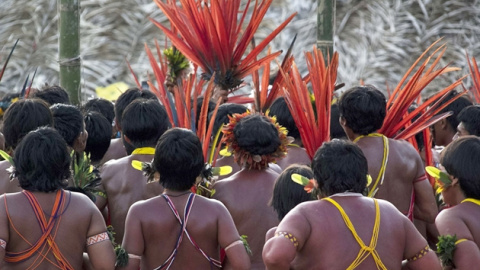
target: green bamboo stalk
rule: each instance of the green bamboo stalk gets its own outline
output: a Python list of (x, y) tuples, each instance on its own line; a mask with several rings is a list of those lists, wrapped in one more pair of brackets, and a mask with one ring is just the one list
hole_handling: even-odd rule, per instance
[(69, 93), (71, 104), (80, 104), (81, 98), (80, 92), (81, 72), (80, 45), (80, 13), (79, 4), (80, 0), (57, 0), (57, 5), (59, 17), (58, 27), (59, 35), (59, 54), (60, 76), (60, 85)]
[(333, 38), (335, 33), (335, 20), (336, 4), (336, 0), (317, 0), (318, 7), (317, 12), (317, 48), (319, 48), (325, 57), (325, 61), (328, 61), (327, 55), (333, 56), (334, 46)]

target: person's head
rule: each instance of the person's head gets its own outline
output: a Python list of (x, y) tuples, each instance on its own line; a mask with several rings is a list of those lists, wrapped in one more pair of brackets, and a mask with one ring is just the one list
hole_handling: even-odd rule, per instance
[(112, 124), (115, 117), (114, 105), (111, 101), (101, 98), (95, 98), (88, 101), (83, 105), (82, 110), (85, 114), (88, 112), (92, 111), (100, 113)]
[[(229, 103), (224, 103), (219, 106), (214, 122), (213, 131), (214, 134), (211, 134), (214, 136), (215, 134), (219, 129), (222, 124), (224, 125), (228, 124), (230, 120), (229, 117), (233, 115), (234, 114), (240, 114), (245, 113), (249, 109), (243, 105), (239, 104)], [(208, 122), (210, 122), (211, 121), (213, 116), (213, 112), (210, 112), (208, 116)]]
[(68, 145), (77, 152), (82, 152), (85, 148), (88, 135), (85, 129), (84, 121), (83, 116), (79, 109), (76, 106), (64, 104), (55, 104), (50, 107), (54, 118), (54, 127), (64, 139)]
[(57, 85), (52, 85), (54, 86), (46, 86), (40, 90), (33, 93), (31, 97), (34, 98), (38, 98), (43, 100), (49, 104), (49, 106), (56, 104), (70, 104), (69, 96), (67, 91), (63, 88)]
[(480, 105), (472, 105), (467, 107), (466, 107), (458, 114), (457, 119), (459, 123), (457, 127), (457, 133), (459, 137), (469, 135), (480, 136)]
[(241, 115), (235, 113), (229, 124), (225, 126), (223, 130), (225, 143), (233, 150), (234, 158), (239, 165), (248, 169), (263, 169), (268, 167), (268, 163), (275, 161), (278, 158), (282, 158), (286, 152), (287, 139), (285, 134), (279, 130), (269, 117), (259, 114), (251, 114), (245, 113)]
[[(473, 104), (466, 96), (462, 96), (451, 103), (443, 109), (437, 114), (445, 113), (451, 111), (453, 114), (445, 119), (443, 119), (431, 126), (433, 140), (435, 145), (442, 146), (447, 146), (453, 139), (456, 133), (459, 122), (457, 118), (462, 109)], [(449, 92), (446, 98), (441, 101), (440, 106), (460, 94), (454, 90)]]
[(22, 99), (10, 105), (10, 106), (5, 113), (3, 119), (3, 132), (5, 139), (5, 148), (13, 150), (26, 134), (31, 131), (43, 126), (53, 127), (53, 118), (52, 113), (47, 104), (43, 100), (37, 99)]
[(332, 106), (331, 104), (331, 108), (330, 129), (330, 138), (333, 139), (347, 139), (347, 137), (344, 130), (341, 125), (339, 121), (340, 115), (338, 104), (333, 104)]
[(294, 119), (289, 109), (284, 97), (278, 97), (272, 104), (269, 109), (269, 116), (276, 116), (278, 123), (284, 127), (288, 130), (288, 135), (298, 140), (300, 139), (300, 133), (297, 127)]
[(70, 167), (70, 156), (65, 141), (57, 131), (52, 128), (40, 128), (27, 134), (17, 147), (13, 158), (15, 166), (14, 172), (19, 181), (20, 187), (28, 191), (51, 192), (66, 187), (67, 183), (66, 180), (71, 176)]
[(88, 134), (88, 138), (86, 143), (85, 152), (90, 155), (90, 160), (95, 163), (99, 163), (107, 151), (110, 145), (112, 129), (111, 123), (101, 114), (97, 112), (91, 111), (84, 116), (85, 128)]
[(182, 191), (190, 189), (195, 183), (196, 179), (200, 174), (204, 165), (204, 160), (201, 143), (197, 136), (190, 130), (179, 128), (172, 128), (164, 133), (160, 138), (156, 147), (155, 154), (152, 165), (155, 171), (159, 172), (160, 178), (159, 183), (166, 189), (177, 191)]
[(324, 197), (339, 193), (347, 192), (363, 193), (366, 189), (368, 169), (367, 160), (363, 154), (362, 150), (352, 142), (344, 140), (332, 140), (334, 141), (324, 143), (316, 152), (312, 162), (312, 167), (315, 179), (321, 194)]
[(452, 184), (454, 185), (458, 183), (465, 196), (468, 198), (480, 199), (480, 166), (478, 166), (478, 162), (480, 159), (480, 138), (473, 136), (465, 136), (451, 142), (441, 153), (440, 162), (452, 179), (453, 178)]
[(134, 149), (144, 147), (154, 147), (162, 134), (171, 126), (166, 112), (162, 105), (156, 100), (138, 99), (129, 104), (125, 110), (122, 117), (122, 123), (125, 146), (128, 154), (130, 154)]
[(298, 174), (303, 176), (309, 179), (313, 179), (313, 173), (311, 169), (307, 166), (294, 164), (288, 167), (280, 174), (275, 183), (273, 194), (272, 198), (270, 203), (276, 212), (278, 216), (279, 220), (282, 220), (288, 212), (300, 203), (314, 199), (311, 193), (307, 193), (301, 185), (294, 182), (291, 178), (292, 174)]
[(152, 92), (145, 90), (141, 90), (137, 88), (130, 88), (120, 95), (115, 104), (115, 123), (117, 130), (121, 131), (123, 130), (122, 123), (122, 118), (124, 111), (128, 105), (132, 102), (137, 99), (150, 99), (157, 100), (156, 96)]
[(348, 136), (348, 130), (358, 135), (366, 135), (374, 132), (381, 128), (386, 114), (386, 100), (384, 94), (372, 85), (367, 85), (365, 86), (360, 86), (354, 87), (346, 91), (341, 97), (338, 104), (340, 113), (340, 121)]

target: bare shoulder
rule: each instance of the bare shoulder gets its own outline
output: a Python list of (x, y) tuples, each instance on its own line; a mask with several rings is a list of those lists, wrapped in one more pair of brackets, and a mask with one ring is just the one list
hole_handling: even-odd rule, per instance
[(447, 223), (454, 223), (461, 220), (461, 214), (459, 210), (459, 205), (440, 211), (435, 220), (435, 225), (436, 223), (437, 227), (442, 226)]
[(127, 156), (122, 158), (108, 161), (100, 167), (100, 170), (102, 181), (108, 181), (115, 178), (114, 176), (118, 174), (119, 173), (119, 169), (122, 168), (128, 164), (130, 160), (130, 156)]
[(399, 152), (403, 155), (411, 156), (420, 157), (417, 150), (416, 150), (412, 144), (407, 141), (402, 139), (402, 140), (389, 139), (390, 146), (395, 148), (395, 150)]
[(71, 204), (75, 205), (76, 208), (80, 209), (84, 209), (90, 211), (96, 211), (98, 210), (94, 203), (90, 198), (83, 194), (78, 192), (74, 192), (68, 191), (70, 195)]

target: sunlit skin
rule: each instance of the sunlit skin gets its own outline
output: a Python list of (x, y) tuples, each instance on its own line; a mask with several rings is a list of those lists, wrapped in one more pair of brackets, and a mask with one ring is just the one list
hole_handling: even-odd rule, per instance
[(471, 135), (465, 128), (463, 122), (460, 122), (458, 126), (457, 127), (457, 132), (456, 136), (459, 137), (470, 135)]

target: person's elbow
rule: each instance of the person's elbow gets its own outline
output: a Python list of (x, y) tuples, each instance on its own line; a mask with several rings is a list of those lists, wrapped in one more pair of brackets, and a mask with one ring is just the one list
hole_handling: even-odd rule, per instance
[(281, 256), (273, 252), (264, 251), (262, 255), (264, 263), (267, 269), (271, 270), (276, 269), (289, 269), (290, 267), (290, 263), (285, 260), (285, 257)]

